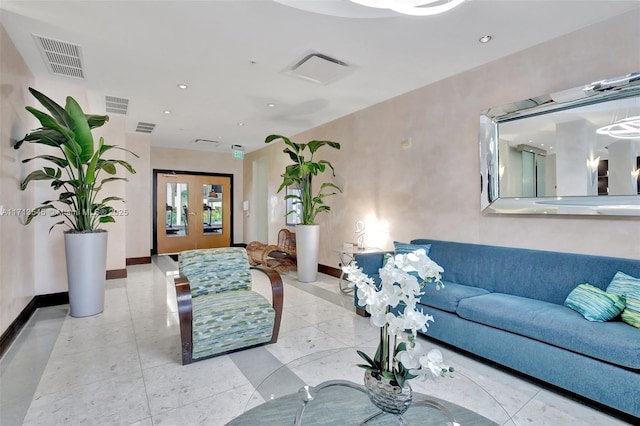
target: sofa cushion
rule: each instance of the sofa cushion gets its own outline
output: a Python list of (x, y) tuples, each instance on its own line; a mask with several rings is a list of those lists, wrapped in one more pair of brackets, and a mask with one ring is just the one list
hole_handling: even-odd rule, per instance
[(443, 287), (438, 290), (434, 283), (427, 283), (423, 289), (423, 294), (420, 298), (419, 304), (437, 308), (449, 312), (455, 313), (461, 299), (490, 293), (487, 290), (477, 287), (468, 286), (460, 284), (443, 281)]
[(611, 293), (620, 294), (626, 296), (627, 305), (621, 316), (621, 319), (632, 326), (640, 328), (640, 279), (633, 277), (622, 272), (618, 271), (607, 288), (607, 292)]
[(457, 313), (462, 318), (527, 337), (578, 353), (632, 369), (640, 369), (640, 330), (619, 321), (603, 322), (593, 322), (585, 321), (581, 314), (567, 307), (542, 301), (499, 293), (493, 293), (460, 300)]
[(588, 284), (580, 284), (567, 296), (564, 305), (582, 314), (587, 320), (601, 322), (608, 321), (618, 316), (625, 308), (625, 296), (618, 294), (608, 293)]
[(417, 244), (405, 243), (394, 241), (395, 254), (406, 254), (411, 253), (418, 249), (424, 249), (427, 255), (429, 254), (431, 248), (431, 244)]
[(275, 312), (268, 300), (258, 293), (248, 290), (233, 290), (224, 292), (204, 294), (193, 298), (193, 358), (197, 359), (232, 350), (268, 342), (272, 336)]

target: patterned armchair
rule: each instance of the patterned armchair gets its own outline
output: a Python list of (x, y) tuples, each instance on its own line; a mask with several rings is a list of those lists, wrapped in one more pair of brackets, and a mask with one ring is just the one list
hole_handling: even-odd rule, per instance
[[(179, 253), (179, 276), (175, 280), (182, 345), (182, 365), (195, 361), (263, 344), (276, 342), (278, 335), (282, 312), (283, 294), (282, 280), (278, 272), (269, 268), (250, 267), (245, 249), (240, 247), (192, 250)], [(259, 270), (269, 277), (272, 289), (272, 305), (261, 295), (251, 290), (251, 269)]]

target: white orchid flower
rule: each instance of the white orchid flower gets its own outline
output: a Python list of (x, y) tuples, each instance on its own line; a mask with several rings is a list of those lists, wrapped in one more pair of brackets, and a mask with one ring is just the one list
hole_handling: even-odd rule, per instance
[[(343, 272), (347, 274), (348, 279), (356, 289), (359, 305), (364, 307), (370, 315), (370, 323), (376, 327), (386, 327), (387, 335), (387, 343), (397, 351), (399, 344), (404, 343), (404, 350), (398, 351), (393, 362), (387, 367), (390, 372), (398, 373), (397, 367), (399, 362), (411, 375), (420, 376), (424, 379), (442, 376), (450, 368), (443, 363), (442, 354), (437, 350), (432, 350), (426, 354), (422, 344), (416, 340), (417, 331), (426, 332), (430, 321), (434, 321), (433, 316), (424, 313), (418, 306), (419, 298), (425, 293), (421, 291), (426, 282), (435, 281), (437, 290), (442, 286), (441, 280), (442, 268), (428, 257), (425, 249), (419, 249), (411, 253), (386, 257), (384, 266), (379, 269), (380, 284), (376, 285), (374, 280), (368, 276), (354, 263), (343, 267)], [(399, 308), (394, 312), (390, 312), (390, 308)]]

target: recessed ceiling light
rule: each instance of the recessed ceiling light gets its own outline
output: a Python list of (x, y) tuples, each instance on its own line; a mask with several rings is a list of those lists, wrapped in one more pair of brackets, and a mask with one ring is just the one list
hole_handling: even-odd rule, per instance
[(238, 122), (238, 126), (243, 126), (246, 124), (243, 122)]
[(177, 87), (181, 89), (187, 89), (188, 87), (188, 85), (184, 84), (178, 84)]
[(270, 103), (266, 105), (271, 108), (276, 107), (276, 104), (274, 103)]
[(485, 35), (481, 37), (480, 36), (479, 41), (481, 43), (487, 43), (492, 40), (492, 36), (490, 35)]
[(171, 111), (167, 110), (164, 110), (163, 113), (168, 115), (171, 114)]

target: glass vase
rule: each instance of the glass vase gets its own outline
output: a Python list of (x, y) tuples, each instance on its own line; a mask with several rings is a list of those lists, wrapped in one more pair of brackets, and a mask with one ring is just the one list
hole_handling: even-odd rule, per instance
[(408, 409), (411, 404), (413, 396), (411, 386), (406, 382), (404, 387), (401, 387), (396, 384), (392, 384), (390, 380), (384, 377), (374, 374), (370, 371), (365, 371), (364, 383), (367, 394), (372, 403), (381, 410), (385, 412), (398, 415), (402, 414)]

